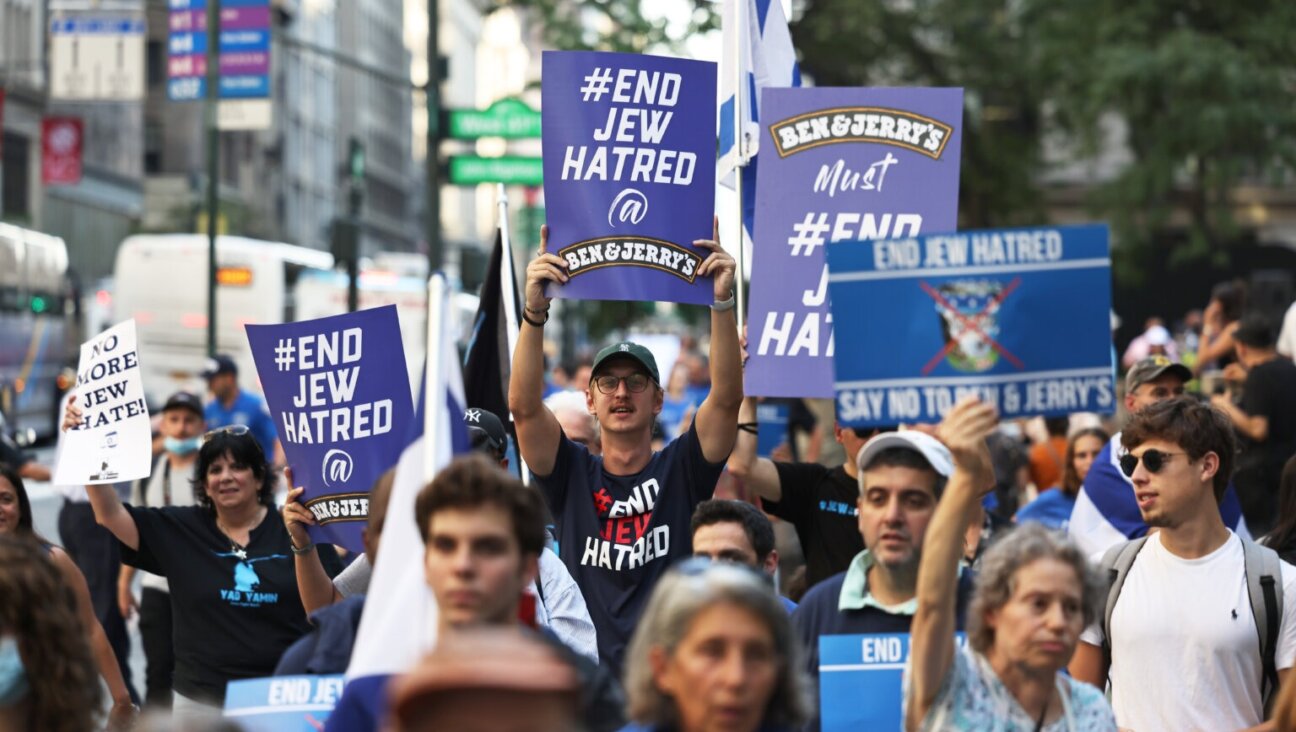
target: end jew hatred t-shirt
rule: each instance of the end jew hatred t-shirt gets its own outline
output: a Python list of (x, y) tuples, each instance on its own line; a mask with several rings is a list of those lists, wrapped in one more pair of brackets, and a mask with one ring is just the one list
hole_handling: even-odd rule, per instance
[(230, 540), (218, 530), (210, 513), (201, 507), (140, 508), (127, 506), (140, 534), (138, 551), (121, 546), (124, 563), (168, 578), (171, 592), (175, 662), (174, 685), (177, 692), (191, 698), (214, 703), (223, 702), (226, 683), (231, 680), (271, 676), (282, 652), (310, 629), (298, 592), (290, 540), (283, 524), (272, 510), (251, 532), (245, 558), (236, 557)]
[(579, 585), (598, 634), (599, 656), (619, 671), (626, 646), (657, 581), (675, 560), (692, 554), (690, 524), (692, 513), (698, 503), (711, 497), (725, 463), (708, 463), (703, 455), (694, 425), (652, 457), (645, 468), (635, 475), (615, 476), (604, 470), (602, 457), (592, 456), (584, 446), (562, 437), (552, 474), (535, 478), (555, 518), (561, 556)]

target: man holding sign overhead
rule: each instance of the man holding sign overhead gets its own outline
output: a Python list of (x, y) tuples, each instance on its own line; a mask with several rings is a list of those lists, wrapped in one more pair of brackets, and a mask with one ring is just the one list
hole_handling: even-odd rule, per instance
[(710, 253), (698, 267), (699, 277), (713, 277), (712, 332), (710, 352), (711, 392), (699, 407), (692, 426), (658, 453), (651, 450), (652, 426), (664, 403), (659, 371), (651, 352), (637, 344), (625, 342), (608, 346), (597, 354), (586, 393), (587, 408), (600, 422), (603, 456), (597, 457), (565, 435), (555, 415), (543, 404), (543, 329), (550, 307), (545, 285), (567, 282), (570, 276), (564, 259), (548, 251), (548, 228), (541, 230), (543, 251), (526, 267), (525, 314), (515, 353), (509, 395), (521, 452), (555, 517), (561, 555), (582, 590), (598, 633), (599, 655), (620, 669), (625, 647), (656, 582), (673, 560), (691, 554), (689, 523), (694, 507), (711, 496), (735, 441), (742, 379), (733, 295), (735, 262), (714, 239), (692, 242)]

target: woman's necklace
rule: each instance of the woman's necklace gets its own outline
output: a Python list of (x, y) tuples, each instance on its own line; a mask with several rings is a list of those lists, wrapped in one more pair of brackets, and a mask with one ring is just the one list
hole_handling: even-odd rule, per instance
[[(231, 532), (224, 527), (219, 517), (216, 517), (216, 523), (217, 527), (225, 536), (229, 541), (231, 545), (231, 553), (239, 559), (245, 561), (247, 558), (247, 550), (246, 545), (240, 544), (234, 540)], [(250, 529), (249, 531), (249, 541), (250, 539)]]

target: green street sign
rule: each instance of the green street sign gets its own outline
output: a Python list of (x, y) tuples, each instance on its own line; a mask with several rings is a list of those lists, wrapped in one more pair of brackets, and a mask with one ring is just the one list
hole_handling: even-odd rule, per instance
[(541, 138), (541, 114), (517, 98), (507, 98), (495, 102), (486, 110), (466, 109), (447, 109), (447, 137), (455, 139), (475, 139), (483, 137), (499, 137), (508, 139)]
[(483, 157), (470, 155), (449, 157), (449, 183), (457, 185), (475, 185), (485, 183), (502, 183), (510, 185), (541, 186), (543, 182), (542, 157), (520, 156)]

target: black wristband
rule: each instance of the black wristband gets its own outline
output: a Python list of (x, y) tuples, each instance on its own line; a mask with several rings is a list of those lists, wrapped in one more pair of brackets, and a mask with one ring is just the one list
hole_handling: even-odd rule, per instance
[(758, 422), (747, 422), (737, 424), (739, 430), (753, 434), (758, 434)]
[(543, 312), (543, 320), (539, 320), (539, 321), (531, 319), (528, 315), (529, 312), (535, 312), (525, 307), (521, 318), (527, 323), (535, 327), (543, 327), (549, 318), (549, 313), (547, 309)]

